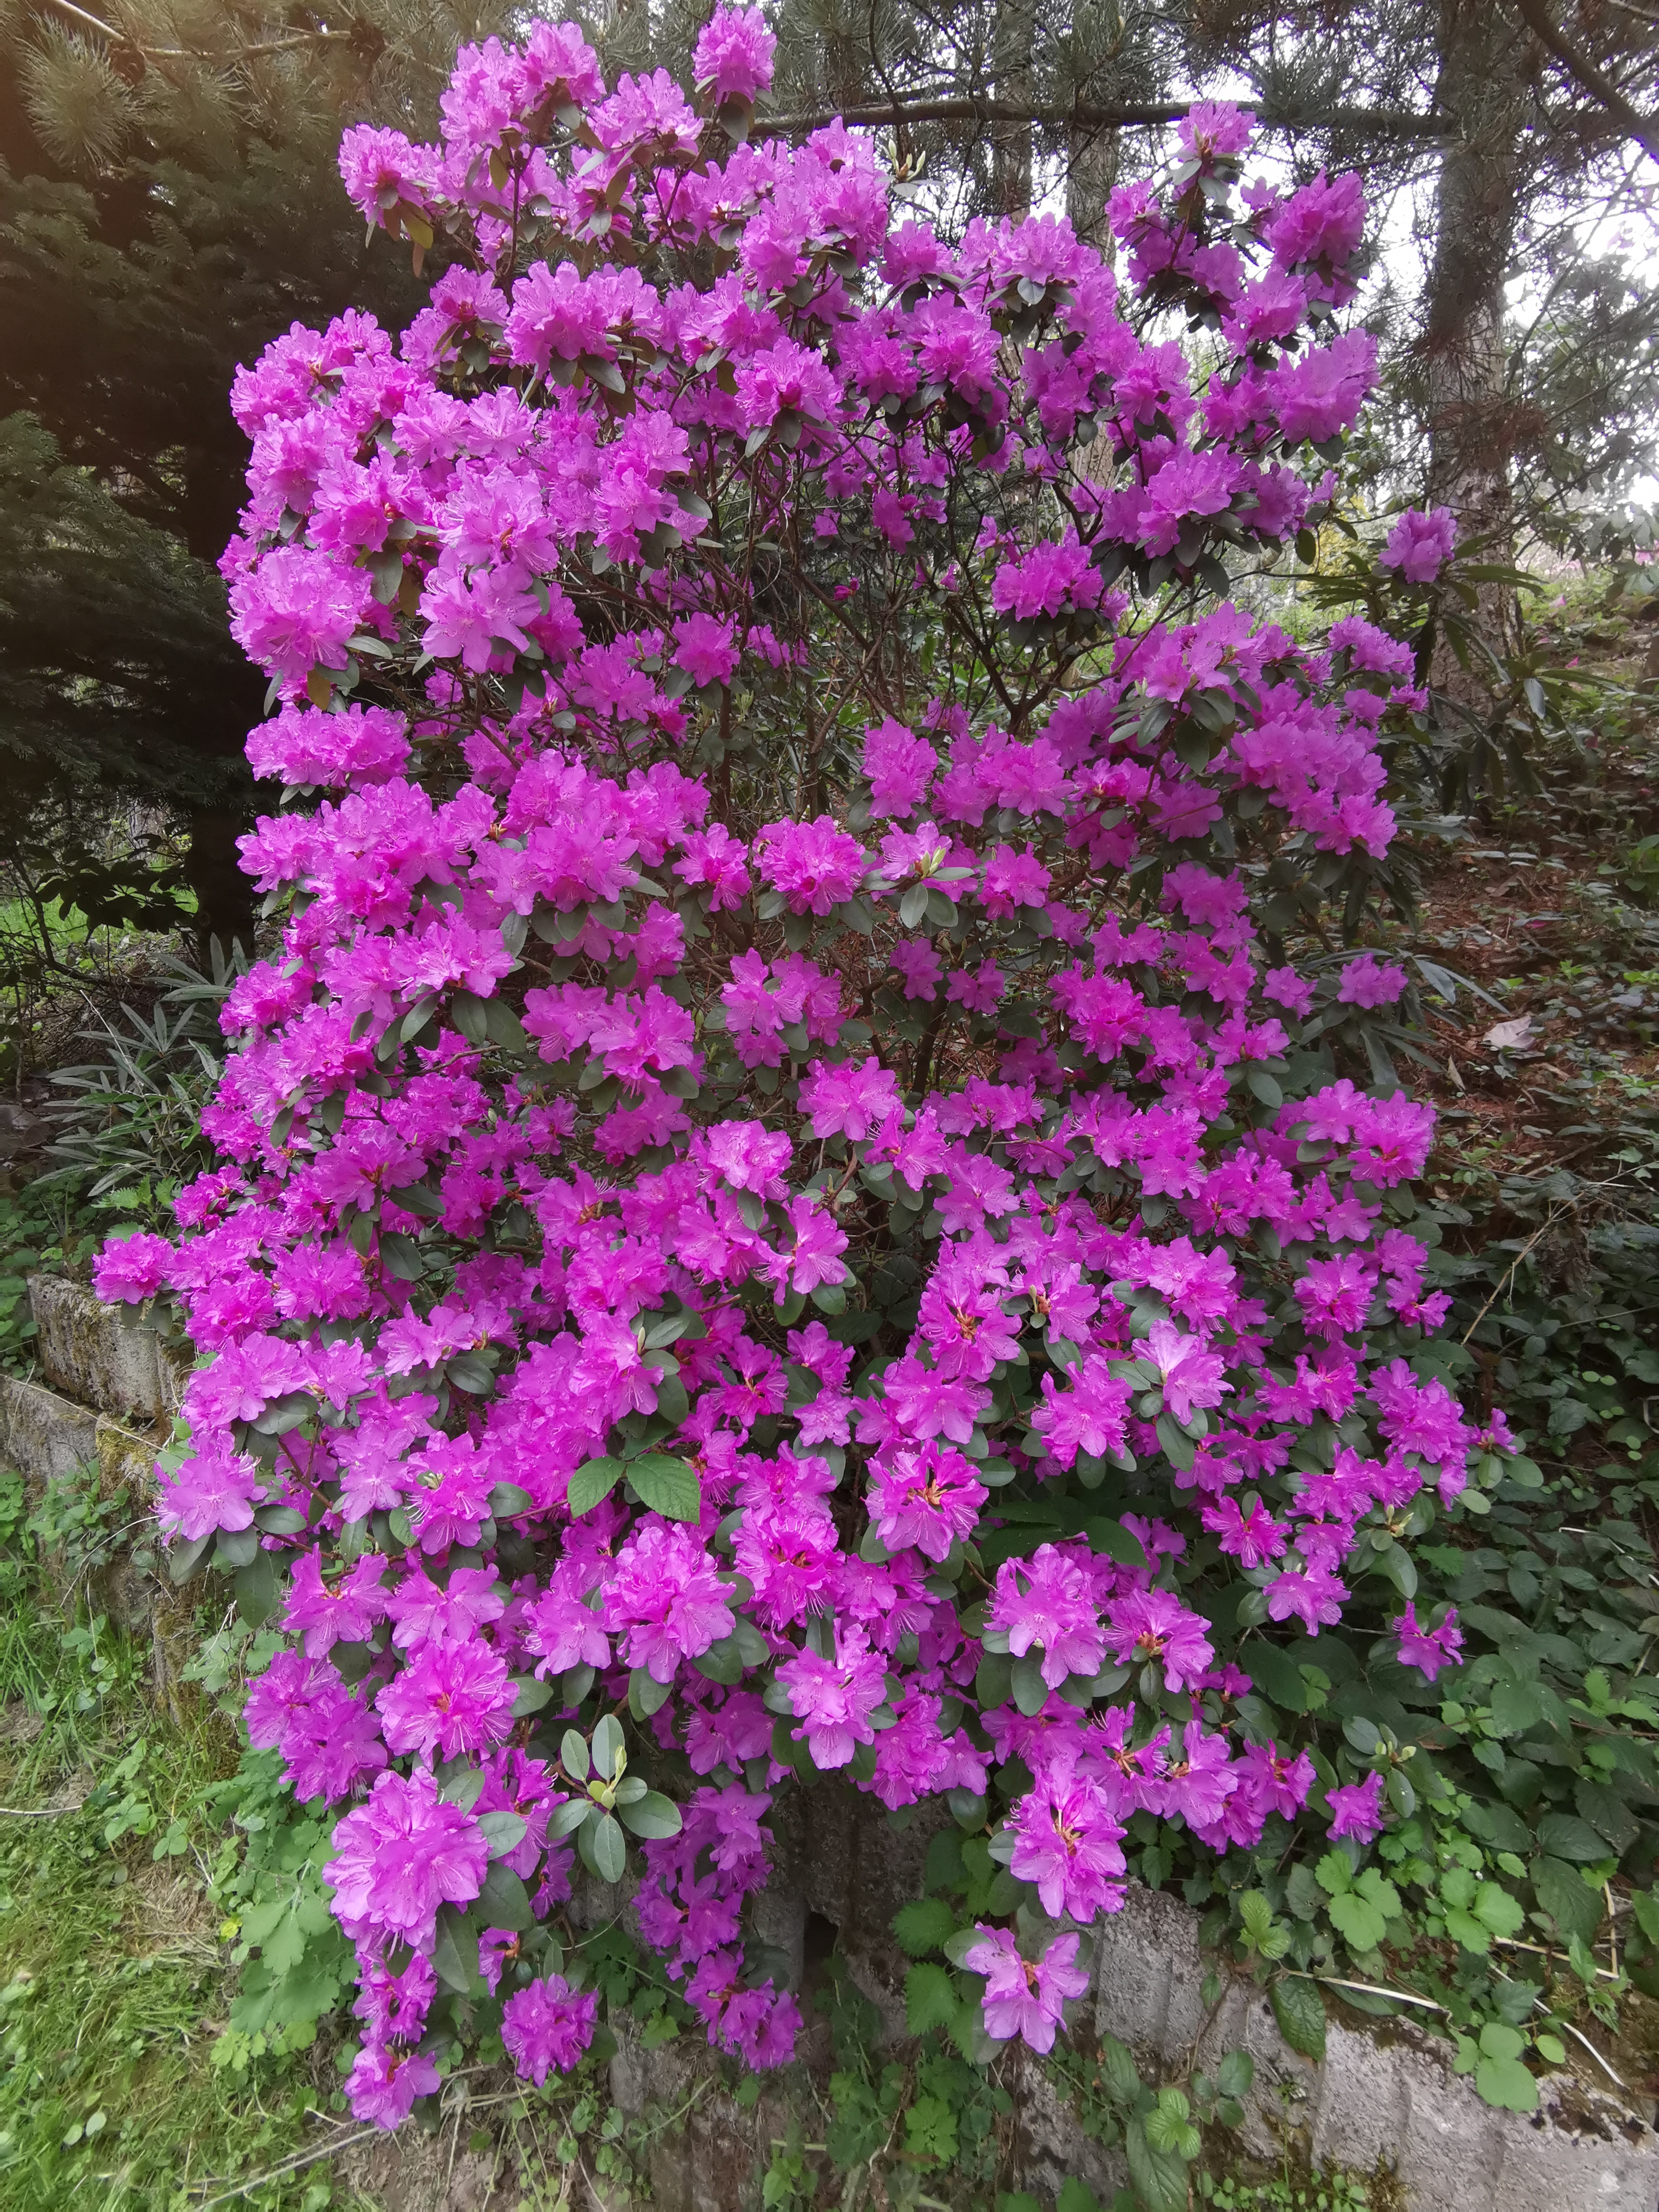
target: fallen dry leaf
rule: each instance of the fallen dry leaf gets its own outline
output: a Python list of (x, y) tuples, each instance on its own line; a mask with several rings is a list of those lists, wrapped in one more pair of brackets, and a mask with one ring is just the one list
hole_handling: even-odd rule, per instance
[(1528, 1015), (1494, 1024), (1484, 1034), (1483, 1042), (1486, 1045), (1502, 1050), (1522, 1048), (1531, 1041), (1533, 1024), (1532, 1017)]

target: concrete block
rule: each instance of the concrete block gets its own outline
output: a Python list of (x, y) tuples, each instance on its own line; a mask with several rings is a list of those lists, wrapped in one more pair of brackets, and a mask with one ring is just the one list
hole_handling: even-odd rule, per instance
[(1071, 2107), (1038, 2064), (1021, 2055), (1011, 2063), (1004, 2061), (1007, 2086), (1013, 2098), (1016, 2135), (1012, 2158), (1020, 2191), (1048, 2202), (1056, 2198), (1066, 2181), (1075, 2177), (1091, 2190), (1101, 2206), (1112, 2206), (1116, 2192), (1128, 2185), (1128, 2165), (1121, 2148), (1109, 2149), (1084, 2134)]
[(0, 1459), (22, 1474), (30, 1504), (38, 1503), (50, 1482), (65, 1480), (98, 1459), (97, 1415), (87, 1407), (43, 1386), (0, 1376)]
[(1540, 2084), (1540, 2110), (1531, 2116), (1497, 2111), (1481, 2101), (1469, 2080), (1452, 2073), (1450, 2045), (1399, 2019), (1357, 2025), (1358, 2014), (1328, 2021), (1326, 2057), (1318, 2067), (1289, 2049), (1279, 2034), (1266, 1996), (1250, 1982), (1235, 1984), (1207, 2020), (1200, 1993), (1208, 1966), (1197, 1945), (1198, 1917), (1176, 1898), (1130, 1887), (1124, 1910), (1097, 1928), (1096, 2027), (1128, 2044), (1144, 2069), (1181, 2069), (1195, 2051), (1198, 2064), (1212, 2066), (1231, 2048), (1248, 2049), (1257, 2068), (1242, 2140), (1249, 2155), (1272, 2161), (1287, 2136), (1300, 2136), (1315, 2162), (1366, 2172), (1391, 2168), (1413, 2212), (1655, 2212), (1659, 2203), (1659, 2135), (1633, 2113), (1569, 2075), (1553, 2075)]
[(1200, 1993), (1206, 1969), (1199, 1947), (1197, 1917), (1175, 1897), (1131, 1887), (1124, 1911), (1103, 1920), (1093, 1931), (1097, 1944), (1096, 1993), (1097, 2032), (1115, 2035), (1146, 2063), (1169, 2063), (1198, 2037), (1205, 2017)]
[(143, 1435), (107, 1414), (100, 1414), (95, 1421), (96, 1445), (101, 1495), (111, 1496), (124, 1487), (128, 1492), (137, 1513), (153, 1510), (157, 1491), (155, 1464), (159, 1448), (155, 1437)]
[(163, 1383), (161, 1361), (155, 1333), (125, 1322), (115, 1310), (104, 1305), (86, 1287), (57, 1276), (36, 1275), (27, 1279), (31, 1308), (39, 1329), (37, 1346), (46, 1380), (65, 1394), (103, 1413), (153, 1424), (168, 1412), (168, 1393)]

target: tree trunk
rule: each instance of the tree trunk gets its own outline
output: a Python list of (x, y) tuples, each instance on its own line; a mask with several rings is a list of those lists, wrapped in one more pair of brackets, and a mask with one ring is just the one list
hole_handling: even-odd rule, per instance
[(227, 955), (234, 941), (252, 955), (255, 919), (252, 883), (240, 871), (236, 840), (248, 827), (246, 817), (233, 808), (195, 807), (188, 814), (189, 848), (182, 866), (196, 899), (198, 957), (205, 973), (210, 966), (210, 940), (216, 939)]
[[(1435, 242), (1419, 344), (1430, 454), (1426, 490), (1430, 502), (1452, 508), (1462, 538), (1488, 540), (1492, 560), (1505, 560), (1511, 551), (1510, 465), (1514, 449), (1514, 412), (1507, 389), (1504, 297), (1528, 175), (1522, 131), (1529, 100), (1525, 73), (1530, 44), (1491, 0), (1441, 0), (1437, 110), (1455, 118), (1459, 136), (1443, 155), (1437, 191)], [(1512, 596), (1493, 586), (1481, 617), (1498, 641), (1508, 636), (1513, 623)], [(1476, 681), (1454, 664), (1434, 672), (1442, 687), (1458, 696)]]
[[(995, 98), (1023, 107), (1035, 105), (1036, 90), (1033, 64), (1036, 0), (997, 0), (993, 41), (993, 76)], [(1020, 222), (1029, 216), (1031, 204), (1034, 133), (1030, 124), (998, 123), (991, 126), (993, 212)]]
[(1112, 129), (1073, 127), (1068, 135), (1066, 182), (1066, 213), (1078, 238), (1101, 247), (1106, 238), (1105, 204), (1117, 181), (1119, 133)]

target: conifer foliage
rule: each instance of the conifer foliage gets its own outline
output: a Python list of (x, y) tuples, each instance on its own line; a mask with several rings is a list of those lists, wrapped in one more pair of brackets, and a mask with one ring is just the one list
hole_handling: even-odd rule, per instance
[[(271, 684), (249, 756), (286, 793), (244, 846), (282, 942), (229, 995), (234, 1054), (206, 1124), (224, 1162), (181, 1194), (179, 1238), (131, 1237), (100, 1263), (105, 1297), (174, 1302), (203, 1352), (162, 1506), (179, 1572), (211, 1556), (286, 1638), (248, 1702), (249, 1733), (339, 1818), (327, 1881), (361, 1966), (354, 2108), (392, 2125), (438, 2083), (435, 2051), (492, 2025), (530, 2079), (571, 2063), (595, 2033), (598, 1995), (549, 1926), (574, 1877), (638, 1875), (637, 1923), (716, 2043), (762, 2067), (790, 2055), (798, 2011), (744, 1932), (776, 1794), (839, 1773), (895, 1810), (940, 1800), (1005, 1863), (1010, 1893), (951, 1953), (982, 2000), (958, 2040), (1050, 2045), (1085, 1976), (1079, 1933), (1121, 1902), (1127, 1831), (1181, 1820), (1217, 1850), (1255, 1846), (1304, 1814), (1363, 1839), (1389, 1817), (1381, 1770), (1313, 1758), (1256, 1682), (1345, 1614), (1430, 1675), (1457, 1649), (1455, 1617), (1416, 1614), (1409, 1541), (1504, 1452), (1434, 1379), (1425, 1249), (1408, 1227), (1431, 1113), (1339, 1076), (1329, 1043), (1400, 996), (1401, 971), (1342, 951), (1298, 971), (1281, 933), (1328, 899), (1357, 917), (1391, 841), (1378, 729), (1420, 706), (1407, 647), (1356, 617), (1309, 649), (1227, 599), (1227, 567), (1316, 521), (1374, 368), (1370, 339), (1340, 327), (1364, 215), (1356, 178), (1238, 191), (1251, 118), (1194, 107), (1172, 173), (1113, 197), (1126, 282), (1055, 218), (975, 224), (948, 251), (856, 134), (836, 124), (794, 147), (743, 143), (773, 48), (757, 11), (718, 9), (696, 45), (695, 106), (664, 72), (607, 84), (572, 26), (462, 52), (434, 146), (363, 126), (341, 149), (347, 192), (392, 251), (450, 263), (401, 337), (357, 310), (281, 338), (237, 378), (234, 406), (253, 445), (246, 509), (224, 561), (237, 635)], [(1449, 540), (1442, 517), (1402, 524), (1395, 558), (1427, 577)], [(1212, 349), (1201, 386), (1173, 332), (1190, 319)]]

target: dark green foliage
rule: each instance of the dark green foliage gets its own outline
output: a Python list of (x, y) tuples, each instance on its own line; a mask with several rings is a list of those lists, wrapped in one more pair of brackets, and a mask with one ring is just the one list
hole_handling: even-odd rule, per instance
[[(334, 168), (340, 122), (377, 88), (392, 97), (404, 82), (343, 71), (335, 46), (292, 37), (279, 62), (238, 63), (247, 30), (226, 14), (199, 72), (145, 73), (140, 95), (118, 102), (108, 145), (80, 145), (89, 46), (55, 37), (25, 82), (27, 109), (0, 108), (0, 277), (14, 306), (0, 334), (0, 768), (15, 805), (99, 790), (142, 797), (191, 832), (186, 873), (206, 934), (251, 936), (252, 914), (232, 842), (252, 808), (242, 744), (263, 708), (264, 684), (228, 636), (218, 562), (241, 503), (247, 447), (228, 405), (234, 371), (295, 319), (318, 325), (350, 303), (398, 324), (413, 301), (410, 271), (388, 255), (368, 258)], [(410, 43), (378, 33), (377, 50)]]
[(238, 792), (245, 773), (228, 761), (227, 720), (256, 716), (262, 694), (225, 629), (225, 593), (216, 573), (170, 532), (125, 507), (88, 469), (66, 465), (53, 436), (29, 415), (16, 412), (0, 423), (0, 754), (14, 805), (61, 787), (123, 786), (187, 806), (224, 804)]

